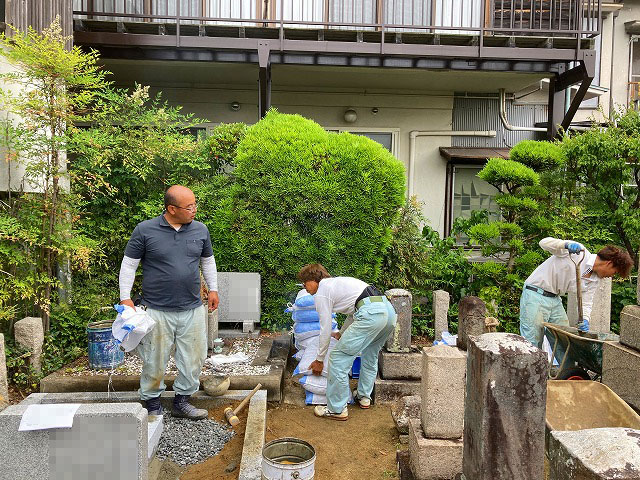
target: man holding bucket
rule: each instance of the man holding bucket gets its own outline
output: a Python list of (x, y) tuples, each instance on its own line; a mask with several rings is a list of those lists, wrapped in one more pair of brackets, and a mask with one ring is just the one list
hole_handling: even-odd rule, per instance
[(347, 404), (349, 397), (349, 382), (348, 373), (356, 356), (361, 352), (361, 366), (357, 389), (354, 393), (354, 398), (361, 408), (369, 408), (371, 395), (377, 373), (379, 352), (386, 339), (395, 327), (397, 316), (393, 307), (386, 297), (374, 287), (358, 279), (350, 277), (331, 277), (325, 268), (320, 264), (310, 264), (302, 268), (298, 274), (298, 278), (309, 293), (315, 296), (315, 306), (319, 315), (320, 329), (318, 354), (315, 361), (309, 365), (315, 375), (321, 375), (324, 367), (325, 356), (329, 346), (331, 334), (332, 312), (348, 314), (354, 314), (354, 321), (344, 332), (329, 355), (327, 391), (327, 405), (315, 406), (314, 413), (319, 417), (343, 421), (348, 419)]
[(188, 402), (190, 396), (199, 389), (199, 376), (207, 354), (206, 323), (207, 313), (200, 296), (200, 264), (205, 281), (209, 287), (208, 300), (209, 311), (218, 308), (217, 273), (209, 231), (203, 223), (194, 220), (197, 209), (196, 199), (192, 191), (184, 186), (174, 185), (166, 191), (164, 199), (165, 210), (162, 215), (139, 223), (135, 228), (127, 245), (121, 267), (119, 279), (121, 304), (134, 307), (130, 295), (138, 265), (142, 262), (143, 272), (143, 303), (147, 308), (147, 313), (156, 323), (155, 328), (143, 338), (137, 348), (143, 363), (139, 392), (146, 405), (149, 415), (162, 415), (160, 396), (165, 389), (164, 376), (172, 347), (175, 343), (175, 358), (178, 374), (173, 386), (175, 394), (172, 412), (174, 416), (197, 420), (207, 418), (207, 410), (196, 408)]

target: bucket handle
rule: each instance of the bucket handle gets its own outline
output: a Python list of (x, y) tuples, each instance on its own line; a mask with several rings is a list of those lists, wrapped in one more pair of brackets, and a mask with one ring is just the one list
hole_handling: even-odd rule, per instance
[(294, 471), (292, 474), (292, 478), (294, 479), (298, 479), (300, 476), (300, 475), (299, 471)]

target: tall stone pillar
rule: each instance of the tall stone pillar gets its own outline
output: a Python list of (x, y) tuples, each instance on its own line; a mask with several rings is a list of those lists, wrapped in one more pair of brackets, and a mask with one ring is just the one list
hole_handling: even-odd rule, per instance
[(0, 410), (2, 410), (4, 405), (8, 404), (9, 399), (8, 392), (8, 383), (6, 363), (6, 358), (4, 338), (3, 334), (0, 334)]
[(434, 318), (435, 340), (442, 340), (442, 331), (448, 331), (448, 312), (450, 300), (450, 296), (449, 293), (443, 290), (437, 290), (433, 292), (433, 312)]
[(469, 340), (463, 446), (463, 473), (468, 480), (530, 480), (543, 478), (544, 467), (547, 360), (546, 354), (518, 335), (503, 333), (488, 333)]
[(387, 351), (397, 353), (409, 352), (411, 345), (412, 300), (411, 293), (403, 289), (389, 289), (385, 294), (394, 307), (398, 317), (395, 330), (391, 333), (386, 342), (385, 346)]
[(483, 300), (475, 296), (466, 296), (461, 299), (459, 303), (458, 329), (457, 346), (463, 350), (467, 350), (469, 340), (469, 336), (478, 336), (483, 334), (485, 329), (486, 310), (486, 306)]
[(15, 340), (18, 344), (32, 352), (29, 358), (29, 363), (37, 372), (41, 372), (41, 357), (44, 340), (44, 331), (41, 317), (27, 317), (20, 320), (14, 324), (14, 332)]

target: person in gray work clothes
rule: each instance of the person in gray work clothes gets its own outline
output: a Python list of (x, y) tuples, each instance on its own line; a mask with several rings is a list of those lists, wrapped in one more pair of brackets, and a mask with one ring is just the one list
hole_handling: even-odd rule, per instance
[(192, 191), (184, 186), (174, 185), (166, 191), (164, 199), (165, 210), (162, 215), (139, 223), (135, 228), (128, 242), (122, 262), (119, 279), (121, 304), (134, 307), (130, 295), (138, 265), (143, 264), (142, 302), (151, 318), (157, 322), (155, 328), (143, 338), (136, 349), (143, 362), (139, 393), (150, 415), (162, 415), (160, 396), (165, 389), (164, 376), (171, 349), (175, 343), (175, 358), (178, 374), (173, 386), (175, 394), (172, 412), (174, 416), (197, 420), (207, 418), (207, 410), (196, 408), (188, 402), (190, 396), (199, 389), (199, 377), (207, 354), (206, 321), (207, 311), (200, 298), (200, 265), (209, 290), (208, 297), (208, 308), (213, 311), (218, 307), (217, 274), (209, 231), (203, 223), (194, 220), (197, 209), (196, 199)]

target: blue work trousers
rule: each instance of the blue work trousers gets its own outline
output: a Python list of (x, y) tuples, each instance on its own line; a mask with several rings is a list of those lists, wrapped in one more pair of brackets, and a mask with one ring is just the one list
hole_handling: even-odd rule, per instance
[(330, 411), (338, 413), (342, 411), (349, 399), (349, 371), (357, 354), (361, 354), (361, 365), (357, 392), (360, 397), (370, 398), (378, 371), (378, 356), (382, 346), (395, 327), (397, 315), (391, 303), (384, 296), (382, 302), (371, 302), (368, 297), (364, 299), (364, 304), (354, 314), (354, 321), (345, 331), (329, 355), (327, 394), (327, 406)]
[[(551, 323), (563, 326), (569, 326), (568, 318), (560, 297), (547, 297), (535, 291), (523, 288), (520, 301), (520, 329), (521, 335), (538, 348), (542, 348), (544, 329), (542, 323), (544, 322)], [(556, 360), (562, 361), (565, 349), (558, 345), (555, 356)], [(554, 345), (550, 342), (552, 350)]]
[(143, 338), (138, 346), (137, 351), (143, 362), (143, 367), (140, 380), (140, 399), (146, 400), (160, 396), (166, 388), (164, 380), (165, 372), (173, 345), (175, 344), (175, 360), (178, 373), (173, 385), (173, 389), (177, 394), (186, 395), (191, 395), (199, 389), (199, 379), (204, 362), (207, 356), (206, 317), (206, 309), (204, 305), (190, 310), (173, 312), (156, 310), (148, 308), (147, 312), (152, 319), (156, 321), (155, 327)]

